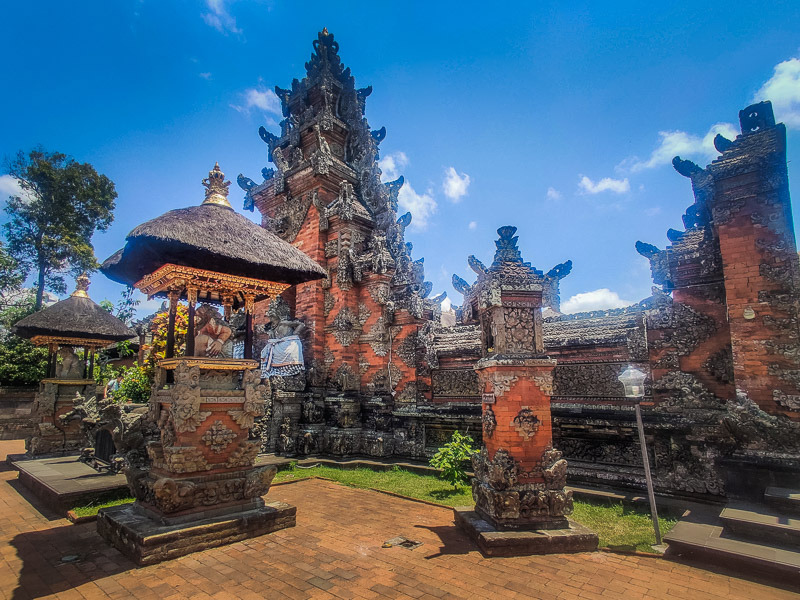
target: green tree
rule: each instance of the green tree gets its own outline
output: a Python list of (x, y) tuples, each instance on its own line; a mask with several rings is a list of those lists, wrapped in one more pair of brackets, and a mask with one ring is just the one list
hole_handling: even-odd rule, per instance
[(18, 303), (25, 295), (21, 287), (24, 280), (24, 276), (20, 271), (17, 261), (8, 253), (4, 244), (0, 240), (0, 311), (3, 311)]
[(5, 209), (10, 219), (3, 226), (9, 253), (18, 263), (23, 276), (35, 271), (37, 289), (35, 309), (40, 310), (45, 289), (61, 294), (67, 292), (63, 275), (68, 272), (75, 274), (95, 269), (97, 265), (91, 241), (95, 231), (105, 231), (112, 222), (117, 194), (113, 183), (107, 176), (99, 174), (89, 163), (79, 163), (72, 158), (57, 152), (49, 153), (42, 149), (34, 149), (26, 156), (22, 151), (8, 164), (8, 171), (19, 183), (24, 194), (10, 197)]
[(48, 353), (46, 348), (34, 346), (31, 342), (10, 333), (10, 327), (19, 320), (34, 312), (35, 297), (32, 293), (23, 293), (17, 302), (0, 311), (0, 385), (15, 385), (19, 386), (34, 385), (47, 375), (47, 359)]
[(152, 383), (149, 378), (146, 369), (142, 367), (135, 366), (123, 370), (123, 378), (118, 389), (114, 393), (113, 399), (118, 402), (133, 402), (138, 403), (147, 402), (150, 396), (151, 386)]
[(478, 450), (473, 445), (474, 441), (471, 436), (462, 434), (458, 431), (454, 431), (450, 441), (440, 448), (428, 463), (432, 466), (441, 470), (440, 477), (452, 485), (456, 489), (468, 481), (465, 465)]

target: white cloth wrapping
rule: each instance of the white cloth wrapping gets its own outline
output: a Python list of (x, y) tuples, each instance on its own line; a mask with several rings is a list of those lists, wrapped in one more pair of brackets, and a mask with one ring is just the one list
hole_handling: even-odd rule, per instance
[(287, 376), (297, 374), (304, 370), (302, 343), (298, 335), (293, 335), (277, 339), (268, 340), (261, 353), (261, 368), (262, 378), (273, 376)]

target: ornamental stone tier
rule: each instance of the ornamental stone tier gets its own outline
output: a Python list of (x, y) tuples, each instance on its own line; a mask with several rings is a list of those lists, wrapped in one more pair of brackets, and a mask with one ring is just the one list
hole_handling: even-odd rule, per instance
[(598, 541), (595, 533), (567, 519), (572, 512), (572, 492), (565, 490), (567, 463), (553, 446), (550, 404), (555, 362), (544, 354), (541, 311), (544, 274), (523, 261), (517, 246), (516, 227), (507, 226), (499, 228), (494, 261), (488, 269), (472, 256), (471, 262), (478, 273), (478, 281), (465, 293), (465, 310), (477, 316), (480, 323), (482, 356), (475, 366), (482, 392), (483, 449), (473, 457), (474, 478), (473, 485), (474, 511), (467, 508), (455, 508), (456, 522), (471, 535), (487, 555), (513, 555), (548, 552), (573, 552), (596, 549)]
[[(140, 564), (148, 564), (295, 525), (295, 508), (280, 502), (265, 503), (261, 496), (266, 494), (277, 469), (272, 466), (255, 467), (260, 441), (248, 439), (255, 420), (263, 416), (270, 387), (261, 381), (258, 362), (252, 359), (252, 312), (255, 301), (271, 299), (291, 285), (324, 276), (322, 269), (300, 251), (232, 210), (226, 198), (229, 184), (217, 164), (203, 183), (207, 190), (201, 206), (173, 210), (132, 230), (125, 246), (100, 267), (111, 278), (134, 286), (150, 296), (166, 296), (170, 302), (166, 357), (159, 362), (149, 406), (149, 419), (158, 436), (147, 443), (145, 457), (130, 460), (125, 473), (136, 501), (134, 505), (104, 510), (98, 515), (98, 532), (109, 542)], [(246, 331), (243, 358), (234, 358), (230, 349), (231, 328), (227, 321), (232, 310), (244, 309)], [(175, 315), (181, 298), (190, 303), (185, 356), (175, 357)], [(215, 309), (213, 305), (222, 305), (224, 317)], [(195, 310), (198, 299), (207, 302)]]
[(70, 297), (18, 321), (12, 330), (17, 336), (30, 339), (34, 345), (48, 347), (48, 376), (41, 380), (34, 402), (34, 417), (36, 421), (33, 435), (25, 441), (29, 456), (80, 451), (87, 444), (78, 422), (71, 422), (63, 418), (86, 400), (93, 400), (96, 395), (96, 386), (93, 376), (96, 351), (110, 344), (135, 337), (135, 333), (126, 324), (92, 301), (88, 295), (89, 279), (85, 273), (76, 279), (76, 288)]

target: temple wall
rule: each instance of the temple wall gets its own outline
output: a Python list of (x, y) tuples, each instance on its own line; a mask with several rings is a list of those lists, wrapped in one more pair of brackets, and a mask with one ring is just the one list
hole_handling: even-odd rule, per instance
[(0, 390), (0, 440), (24, 439), (33, 435), (36, 424), (36, 417), (33, 410), (37, 387), (14, 387), (2, 386)]

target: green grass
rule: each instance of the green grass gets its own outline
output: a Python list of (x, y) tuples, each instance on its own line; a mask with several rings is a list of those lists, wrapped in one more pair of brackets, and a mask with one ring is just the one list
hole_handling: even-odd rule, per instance
[[(471, 489), (465, 486), (455, 490), (447, 483), (433, 476), (416, 474), (396, 468), (390, 471), (376, 472), (365, 468), (349, 470), (324, 466), (317, 466), (310, 468), (299, 468), (293, 465), (291, 469), (281, 470), (275, 478), (276, 482), (311, 476), (325, 477), (352, 487), (378, 489), (449, 506), (465, 506), (473, 504)], [(620, 502), (575, 500), (573, 519), (598, 533), (600, 546), (621, 550), (654, 553), (651, 547), (655, 541), (649, 509), (624, 505)], [(663, 514), (659, 519), (662, 536), (677, 523), (677, 515)]]
[(131, 503), (135, 500), (128, 495), (128, 491), (126, 487), (125, 489), (112, 492), (105, 493), (95, 498), (90, 503), (74, 506), (71, 509), (77, 517), (94, 516), (100, 509), (125, 504)]
[[(416, 474), (395, 467), (389, 471), (375, 471), (364, 468), (350, 470), (326, 466), (317, 466), (310, 468), (300, 468), (294, 465), (279, 472), (274, 479), (275, 483), (313, 476), (324, 477), (351, 487), (377, 489), (449, 506), (467, 506), (473, 504), (471, 490), (467, 485), (455, 490), (447, 483), (433, 476)], [(620, 502), (575, 500), (573, 519), (598, 533), (600, 546), (619, 550), (653, 552), (651, 547), (655, 542), (649, 510), (635, 506), (624, 505)], [(114, 497), (105, 496), (97, 499), (90, 504), (73, 508), (77, 516), (95, 515), (102, 508), (133, 502), (133, 498), (118, 495)], [(662, 535), (666, 534), (677, 522), (677, 515), (666, 513), (659, 518)]]
[[(601, 546), (605, 546), (618, 550), (632, 551), (637, 550), (643, 552), (653, 553), (651, 546), (656, 543), (649, 508), (626, 505), (620, 502), (575, 500), (573, 519), (598, 533)], [(676, 524), (679, 516), (665, 511), (659, 511), (659, 524), (662, 537)]]

